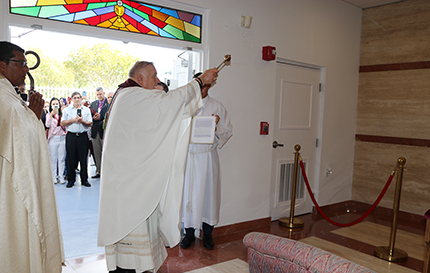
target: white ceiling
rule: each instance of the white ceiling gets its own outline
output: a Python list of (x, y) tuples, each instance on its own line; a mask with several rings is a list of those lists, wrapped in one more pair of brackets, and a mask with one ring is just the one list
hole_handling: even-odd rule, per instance
[(341, 0), (343, 1), (351, 4), (355, 6), (359, 7), (363, 9), (375, 7), (385, 5), (390, 4), (407, 1), (408, 0)]

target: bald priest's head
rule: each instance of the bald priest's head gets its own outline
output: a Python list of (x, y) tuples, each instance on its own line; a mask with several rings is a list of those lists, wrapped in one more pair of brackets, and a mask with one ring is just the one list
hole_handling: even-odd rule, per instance
[(137, 83), (142, 87), (146, 89), (156, 89), (156, 86), (160, 81), (157, 76), (157, 72), (152, 62), (141, 61), (137, 61), (130, 70), (129, 73), (129, 77)]

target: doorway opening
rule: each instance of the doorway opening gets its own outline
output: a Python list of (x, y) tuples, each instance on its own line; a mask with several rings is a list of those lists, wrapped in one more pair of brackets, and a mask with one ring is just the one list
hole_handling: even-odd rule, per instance
[[(96, 100), (96, 88), (102, 87), (106, 93), (116, 91), (117, 85), (125, 81), (128, 77), (128, 71), (136, 60), (152, 61), (157, 70), (159, 79), (168, 85), (170, 90), (183, 85), (190, 81), (195, 73), (202, 70), (203, 58), (203, 52), (185, 50), (181, 48), (172, 48), (134, 43), (125, 43), (121, 41), (39, 30), (14, 26), (10, 26), (11, 42), (27, 50), (35, 51), (41, 58), (40, 66), (30, 72), (35, 81), (35, 89), (43, 94), (45, 101), (49, 101), (52, 97), (59, 97), (69, 98), (74, 91), (80, 91), (87, 101), (91, 102)], [(66, 188), (65, 184), (54, 184), (55, 188), (61, 223), (66, 259), (74, 258), (103, 253), (104, 249), (97, 246), (98, 211), (100, 180), (91, 178), (95, 173), (94, 162), (91, 157), (88, 161), (88, 169), (89, 181), (92, 187), (84, 187), (77, 183), (73, 188)], [(27, 55), (30, 67), (32, 55)], [(104, 56), (100, 51), (104, 52), (109, 56)], [(27, 78), (26, 86), (30, 86)], [(80, 177), (75, 180), (80, 182)], [(100, 78), (98, 74), (103, 74)]]

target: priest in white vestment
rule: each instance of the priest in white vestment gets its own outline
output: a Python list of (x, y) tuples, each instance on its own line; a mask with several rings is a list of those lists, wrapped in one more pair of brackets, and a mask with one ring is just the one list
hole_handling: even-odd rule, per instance
[(31, 95), (29, 106), (22, 100), (13, 87), (23, 84), (28, 70), (24, 50), (17, 46), (8, 42), (0, 42), (0, 268), (0, 272), (39, 273), (61, 273), (64, 256), (59, 218), (50, 163), (50, 157), (44, 127), (40, 119), (44, 103), (41, 95), (37, 92)]
[[(195, 229), (203, 229), (203, 246), (210, 250), (214, 248), (214, 243), (212, 237), (212, 233), (214, 226), (218, 224), (219, 220), (221, 185), (221, 180), (220, 167), (217, 149), (222, 148), (232, 135), (232, 125), (225, 107), (219, 102), (207, 94), (212, 85), (204, 85), (201, 91), (203, 100), (203, 107), (196, 112), (195, 116), (216, 116), (215, 137), (213, 143), (209, 144), (197, 143), (190, 143), (188, 151), (183, 195), (182, 220), (186, 233), (181, 243), (181, 247), (185, 249), (190, 247), (195, 238)], [(199, 73), (194, 76), (197, 77), (202, 73)]]
[(155, 87), (159, 81), (156, 70), (152, 63), (138, 61), (129, 72), (129, 79), (121, 85), (114, 97), (107, 115), (102, 160), (98, 236), (98, 246), (105, 246), (108, 271), (114, 272), (132, 272), (157, 271), (167, 257), (165, 246), (172, 247), (180, 242), (181, 206), (186, 156), (189, 140), (191, 116), (202, 106), (200, 89), (204, 85), (214, 82), (218, 72), (217, 68), (208, 70), (197, 79), (182, 87), (172, 90), (167, 93)]

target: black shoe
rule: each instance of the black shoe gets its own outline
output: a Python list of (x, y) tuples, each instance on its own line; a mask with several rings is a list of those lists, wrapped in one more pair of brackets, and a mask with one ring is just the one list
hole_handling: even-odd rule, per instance
[(195, 238), (194, 234), (193, 236), (186, 235), (183, 239), (180, 244), (183, 249), (186, 249), (190, 247), (191, 245), (193, 241), (194, 243)]
[(214, 241), (213, 243), (212, 235), (208, 235), (204, 234), (203, 236), (203, 240), (204, 246), (206, 249), (211, 250), (214, 248)]
[(81, 182), (81, 185), (87, 187), (91, 187), (91, 184), (88, 182)]
[(92, 176), (93, 179), (100, 178), (100, 174), (98, 172), (96, 175)]
[[(115, 268), (117, 269), (113, 271), (109, 271), (109, 273), (135, 273), (137, 272), (133, 269), (125, 269), (118, 267)], [(147, 272), (146, 270), (145, 272)]]
[(66, 186), (68, 188), (70, 188), (74, 186), (74, 182), (68, 182)]

